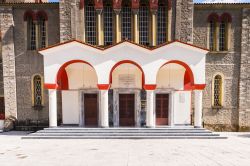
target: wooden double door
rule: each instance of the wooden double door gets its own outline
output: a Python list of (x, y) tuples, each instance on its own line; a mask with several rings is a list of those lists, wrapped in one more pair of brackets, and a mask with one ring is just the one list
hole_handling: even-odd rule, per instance
[(135, 95), (133, 94), (119, 94), (119, 125), (122, 126), (135, 126)]
[(156, 125), (168, 125), (168, 120), (169, 116), (168, 118), (169, 110), (169, 94), (156, 94)]
[(97, 127), (98, 125), (98, 95), (96, 94), (84, 94), (84, 118), (85, 126), (90, 127)]

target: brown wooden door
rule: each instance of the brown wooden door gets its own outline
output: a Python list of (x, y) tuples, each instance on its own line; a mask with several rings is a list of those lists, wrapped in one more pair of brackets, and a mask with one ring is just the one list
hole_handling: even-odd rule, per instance
[(169, 94), (156, 94), (156, 125), (168, 125), (168, 118), (169, 102)]
[(84, 114), (85, 126), (90, 126), (91, 128), (91, 126), (95, 127), (98, 126), (98, 108), (97, 104), (98, 106), (97, 99), (97, 94), (84, 94)]
[(119, 120), (120, 126), (135, 126), (135, 95), (133, 94), (120, 94), (119, 97)]

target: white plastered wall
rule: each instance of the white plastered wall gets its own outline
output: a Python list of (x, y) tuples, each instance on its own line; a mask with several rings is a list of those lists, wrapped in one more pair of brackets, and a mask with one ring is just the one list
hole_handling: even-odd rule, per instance
[(79, 100), (79, 91), (62, 91), (62, 110), (63, 120), (63, 124), (79, 124), (79, 109), (80, 111), (79, 105), (80, 107)]

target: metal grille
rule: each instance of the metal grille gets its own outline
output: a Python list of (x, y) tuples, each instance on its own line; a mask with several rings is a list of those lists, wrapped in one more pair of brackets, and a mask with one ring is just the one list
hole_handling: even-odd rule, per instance
[(224, 51), (226, 49), (225, 46), (225, 36), (226, 38), (225, 34), (226, 36), (225, 31), (226, 23), (225, 22), (221, 22), (220, 27), (219, 43), (219, 49), (220, 51)]
[(124, 6), (122, 9), (122, 13), (121, 11), (122, 17), (122, 39), (131, 40), (132, 40), (132, 30), (131, 23), (132, 19), (131, 18), (132, 12), (130, 7), (128, 6)]
[(216, 31), (215, 22), (214, 21), (210, 21), (210, 27), (209, 42), (209, 47), (211, 51), (215, 51), (216, 48), (214, 47), (215, 43), (215, 29)]
[(111, 45), (113, 42), (113, 10), (111, 5), (105, 5), (104, 8), (104, 45)]
[(40, 48), (45, 48), (46, 46), (46, 22), (45, 18), (40, 18), (39, 21), (40, 36), (40, 39), (39, 44)]
[(85, 28), (86, 38), (86, 42), (90, 44), (94, 45), (98, 44), (97, 43), (96, 37), (97, 39), (96, 32), (96, 12), (94, 6), (95, 5), (89, 4), (85, 6)]
[(166, 42), (167, 40), (167, 6), (163, 5), (160, 5), (158, 9), (158, 20), (157, 35), (157, 44), (161, 44)]
[(141, 5), (139, 9), (139, 36), (140, 34), (139, 39), (139, 43), (145, 45), (149, 45), (149, 7), (147, 6)]
[(34, 105), (37, 106), (41, 106), (42, 104), (42, 80), (40, 76), (38, 75), (35, 76), (33, 82), (34, 80)]
[(36, 28), (35, 24), (32, 19), (33, 18), (29, 18), (28, 21), (28, 27), (29, 41), (28, 39), (29, 44), (28, 42), (29, 48), (31, 50), (36, 50)]
[(216, 75), (214, 79), (214, 106), (220, 106), (222, 105), (221, 101), (222, 85), (222, 77), (220, 75)]

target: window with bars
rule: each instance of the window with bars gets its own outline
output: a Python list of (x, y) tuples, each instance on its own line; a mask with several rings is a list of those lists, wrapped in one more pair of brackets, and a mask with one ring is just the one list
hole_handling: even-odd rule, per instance
[(46, 32), (47, 34), (46, 29), (46, 19), (44, 17), (40, 16), (38, 20), (39, 36), (39, 48), (45, 48), (46, 46), (46, 36), (47, 38)]
[(216, 51), (216, 22), (214, 21), (210, 21), (209, 25), (210, 23), (210, 27), (209, 42), (209, 49), (212, 51)]
[(42, 106), (42, 79), (40, 75), (35, 75), (33, 78), (33, 90), (34, 96), (33, 94), (34, 100), (34, 106)]
[(222, 76), (220, 75), (216, 75), (214, 78), (214, 90), (213, 88), (214, 92), (214, 102), (213, 106), (218, 107), (222, 106)]
[(104, 16), (104, 45), (112, 45), (113, 41), (113, 9), (111, 4), (105, 4), (104, 7), (104, 14), (103, 12)]
[(95, 45), (97, 44), (97, 38), (96, 34), (97, 36), (96, 27), (96, 12), (93, 4), (87, 4), (85, 7), (85, 28), (86, 38), (86, 42), (90, 44)]
[(226, 24), (223, 20), (220, 24), (219, 31), (219, 51), (225, 51), (226, 49)]
[(130, 8), (127, 4), (126, 6), (123, 6), (121, 11), (122, 27), (121, 26), (122, 33), (122, 37), (123, 41), (124, 39), (128, 40), (132, 40), (132, 24), (131, 26), (132, 18), (132, 13), (131, 6)]
[(32, 18), (30, 16), (27, 20), (27, 27), (28, 41), (27, 39), (28, 43), (28, 49), (31, 50), (36, 50), (36, 26)]
[(139, 13), (139, 43), (143, 45), (149, 45), (149, 6), (147, 5), (142, 4), (141, 6), (140, 4)]
[(165, 4), (161, 4), (163, 5), (159, 5), (158, 10), (157, 30), (157, 44), (161, 44), (166, 42), (167, 40), (167, 10), (168, 12), (167, 7)]

